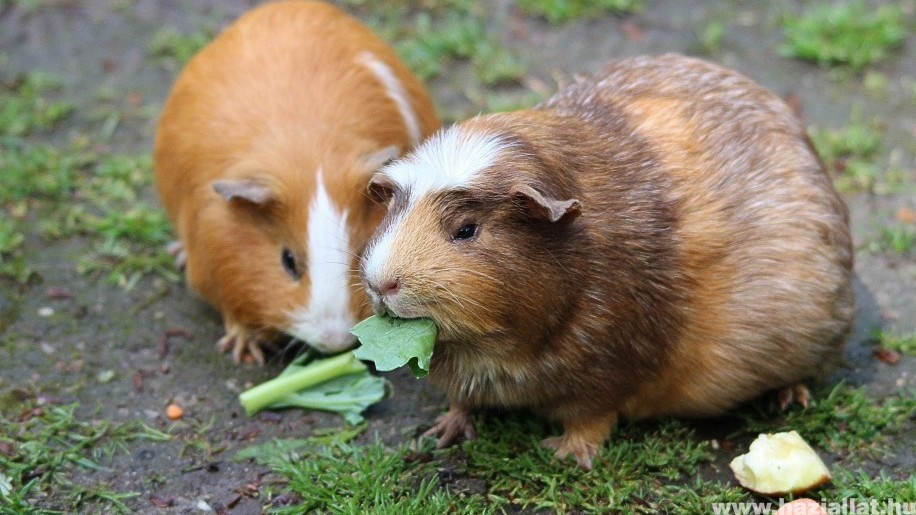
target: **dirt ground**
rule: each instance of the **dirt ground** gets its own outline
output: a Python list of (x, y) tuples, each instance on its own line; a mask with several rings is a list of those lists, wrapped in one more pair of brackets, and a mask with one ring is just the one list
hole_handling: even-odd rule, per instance
[[(246, 418), (235, 397), (242, 389), (276, 375), (283, 368), (284, 356), (275, 356), (266, 367), (235, 365), (214, 348), (222, 328), (217, 314), (187, 293), (184, 286), (151, 276), (129, 291), (77, 273), (75, 263), (87, 250), (87, 242), (79, 238), (49, 241), (29, 235), (24, 250), (43, 280), (25, 288), (0, 280), (0, 331), (13, 345), (0, 350), (2, 386), (30, 384), (64, 400), (80, 401), (84, 416), (120, 420), (141, 419), (156, 427), (169, 428), (163, 409), (172, 400), (184, 406), (186, 417), (173, 429), (179, 437), (168, 443), (135, 442), (105, 470), (85, 474), (79, 481), (107, 481), (116, 489), (142, 492), (127, 503), (139, 512), (155, 511), (149, 494), (171, 496), (179, 501), (173, 512), (192, 512), (201, 500), (220, 507), (237, 500), (240, 487), (260, 479), (261, 467), (231, 459), (240, 448), (275, 437), (303, 437), (323, 428), (339, 428), (343, 420), (333, 415), (289, 411)], [(914, 38), (876, 69), (889, 78), (887, 92), (879, 98), (867, 92), (859, 77), (839, 79), (814, 65), (778, 56), (775, 50), (781, 37), (768, 2), (691, 0), (680, 2), (647, 1), (643, 11), (630, 16), (581, 20), (558, 26), (523, 15), (509, 1), (493, 0), (488, 28), (507, 46), (526, 58), (529, 78), (520, 87), (555, 89), (556, 81), (593, 70), (615, 57), (673, 51), (698, 54), (697, 36), (711, 19), (725, 20), (727, 29), (719, 49), (708, 57), (742, 71), (799, 105), (808, 124), (841, 128), (855, 111), (867, 120), (878, 118), (884, 131), (884, 161), (913, 172), (916, 123)], [(189, 33), (204, 27), (221, 28), (254, 3), (236, 0), (219, 1), (139, 0), (131, 2), (66, 0), (33, 11), (6, 2), (0, 4), (0, 48), (8, 72), (45, 71), (65, 79), (61, 95), (76, 104), (77, 110), (67, 123), (74, 129), (98, 131), (101, 123), (95, 113), (102, 107), (122, 112), (110, 147), (117, 152), (149, 152), (158, 112), (176, 72), (153, 61), (148, 42), (162, 26)], [(894, 193), (877, 195), (863, 192), (847, 194), (857, 249), (859, 316), (848, 354), (851, 366), (841, 374), (868, 386), (877, 397), (916, 386), (916, 360), (907, 355), (894, 367), (873, 359), (869, 336), (877, 326), (901, 335), (916, 332), (916, 258), (914, 254), (874, 253), (865, 248), (901, 208), (916, 209), (913, 183)], [(396, 395), (369, 410), (365, 440), (377, 436), (392, 444), (401, 443), (427, 424), (445, 407), (442, 395), (402, 371), (390, 375)], [(479, 110), (462, 89), (465, 67), (447, 71), (429, 86), (443, 112), (469, 116)], [(261, 501), (242, 497), (231, 513), (259, 513)], [(72, 298), (52, 299), (45, 293), (52, 287), (67, 288)], [(175, 328), (189, 336), (173, 335), (163, 358), (159, 341)], [(107, 370), (115, 373), (109, 381), (99, 379)], [(912, 445), (904, 464), (913, 464)]]

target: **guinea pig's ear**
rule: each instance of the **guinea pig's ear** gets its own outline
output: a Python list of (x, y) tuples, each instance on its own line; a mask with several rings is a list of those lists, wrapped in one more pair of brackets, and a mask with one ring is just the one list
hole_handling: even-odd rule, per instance
[(389, 203), (394, 194), (395, 185), (388, 175), (377, 172), (370, 177), (367, 188), (367, 194), (372, 201), (381, 204), (385, 204)]
[(546, 197), (527, 184), (516, 184), (510, 190), (510, 194), (513, 198), (522, 200), (529, 213), (538, 220), (554, 223), (560, 222), (569, 223), (576, 219), (581, 213), (580, 201), (576, 199), (560, 200)]
[(364, 156), (363, 161), (368, 171), (375, 172), (391, 161), (395, 159), (400, 155), (399, 147), (391, 145)]
[(274, 199), (274, 193), (268, 185), (253, 179), (232, 179), (216, 181), (212, 184), (214, 190), (228, 202), (234, 199), (238, 199), (246, 201), (256, 205), (263, 205)]

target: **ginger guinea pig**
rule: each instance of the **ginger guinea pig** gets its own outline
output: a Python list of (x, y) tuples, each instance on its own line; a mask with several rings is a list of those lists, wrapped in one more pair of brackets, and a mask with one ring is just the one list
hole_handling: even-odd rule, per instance
[(839, 358), (853, 316), (852, 255), (846, 209), (808, 141), (804, 128), (781, 99), (737, 73), (697, 59), (667, 55), (623, 60), (562, 89), (554, 97), (529, 110), (478, 117), (434, 135), (406, 157), (383, 168), (371, 181), (369, 194), (389, 207), (360, 264), (375, 310), (406, 318), (431, 317), (440, 328), (428, 378), (447, 392), (451, 407), (428, 433), (439, 437), (439, 446), (474, 435), (469, 410), (481, 406), (526, 407), (563, 426), (563, 435), (543, 441), (560, 459), (572, 454), (585, 469), (620, 418), (715, 415), (773, 388), (807, 397), (801, 381), (820, 375)]
[(159, 121), (154, 153), (157, 188), (180, 241), (179, 260), (185, 262), (188, 285), (222, 313), (226, 334), (218, 344), (238, 361), (247, 353), (263, 364), (262, 345), (284, 332), (323, 351), (341, 351), (356, 342), (347, 330), (370, 311), (357, 274), (359, 253), (385, 212), (364, 194), (370, 176), (382, 163), (409, 149), (440, 126), (429, 95), (389, 47), (363, 25), (335, 7), (320, 2), (288, 1), (267, 4), (242, 16), (191, 60), (176, 82)]

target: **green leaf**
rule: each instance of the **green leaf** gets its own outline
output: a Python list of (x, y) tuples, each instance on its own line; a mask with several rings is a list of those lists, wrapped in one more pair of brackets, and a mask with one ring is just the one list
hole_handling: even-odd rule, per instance
[(360, 373), (350, 374), (329, 380), (307, 389), (288, 394), (269, 407), (273, 408), (296, 407), (307, 409), (314, 409), (339, 413), (349, 425), (356, 425), (363, 421), (362, 412), (370, 406), (382, 400), (386, 394), (386, 382), (384, 378), (373, 376), (366, 371)]
[[(301, 360), (294, 361), (276, 378), (258, 385), (243, 392), (239, 395), (239, 399), (246, 412), (250, 416), (265, 408), (273, 407), (276, 403), (285, 401), (290, 396), (297, 392), (317, 387), (323, 383), (348, 375), (370, 376), (366, 366), (357, 360), (350, 351), (330, 358), (315, 360), (303, 366)], [(384, 394), (384, 385), (380, 385), (380, 389)], [(321, 409), (334, 410), (327, 406)], [(352, 409), (349, 405), (344, 411)]]
[(385, 316), (372, 316), (351, 328), (351, 333), (357, 336), (363, 345), (352, 352), (357, 358), (374, 362), (379, 371), (389, 371), (408, 364), (416, 378), (427, 376), (436, 339), (437, 329), (435, 323), (429, 319), (402, 319)]

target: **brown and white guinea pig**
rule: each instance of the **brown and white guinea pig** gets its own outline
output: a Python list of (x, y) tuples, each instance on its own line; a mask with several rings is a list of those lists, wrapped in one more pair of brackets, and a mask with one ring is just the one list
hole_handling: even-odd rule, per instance
[(226, 333), (218, 344), (238, 361), (247, 353), (263, 364), (262, 345), (284, 332), (324, 351), (339, 351), (356, 343), (348, 329), (371, 311), (357, 275), (359, 254), (385, 211), (364, 194), (370, 176), (381, 164), (412, 147), (440, 126), (431, 98), (392, 50), (366, 27), (334, 6), (312, 1), (286, 1), (266, 4), (245, 14), (193, 58), (177, 80), (162, 113), (155, 142), (156, 185), (179, 238), (189, 286), (222, 312)]
[(431, 317), (440, 328), (428, 378), (448, 393), (451, 408), (430, 431), (442, 446), (474, 433), (469, 411), (480, 406), (527, 407), (563, 425), (564, 435), (543, 441), (561, 458), (571, 455), (586, 469), (620, 417), (695, 416), (718, 414), (767, 390), (782, 388), (808, 402), (802, 381), (822, 374), (840, 355), (854, 313), (851, 283), (852, 256), (846, 209), (810, 145), (803, 127), (781, 99), (737, 73), (697, 59), (669, 55), (622, 60), (566, 87), (534, 109), (477, 117), (434, 135), (406, 157), (383, 168), (370, 182), (370, 195), (388, 206), (388, 213), (373, 236), (360, 265), (375, 310), (406, 318)]

